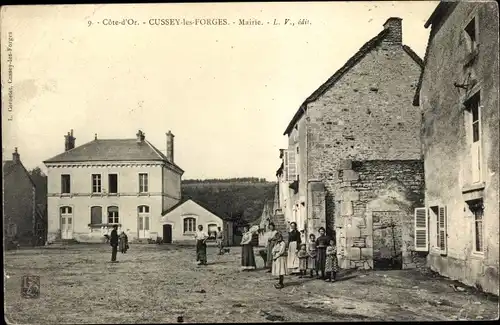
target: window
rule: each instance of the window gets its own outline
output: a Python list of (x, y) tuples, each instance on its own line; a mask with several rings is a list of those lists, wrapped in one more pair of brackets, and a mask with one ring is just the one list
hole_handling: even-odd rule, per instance
[(139, 191), (140, 193), (144, 193), (148, 192), (148, 174), (144, 173), (140, 173), (139, 176)]
[(72, 214), (72, 207), (66, 206), (64, 207), (62, 207), (60, 208), (61, 214)]
[(67, 194), (71, 193), (70, 180), (70, 175), (68, 175), (64, 174), (66, 175), (61, 175), (61, 193)]
[(96, 224), (101, 224), (102, 222), (102, 207), (98, 206), (94, 206), (92, 207), (91, 208), (91, 224), (95, 225)]
[(139, 206), (138, 208), (138, 212), (141, 213), (149, 213), (149, 207), (147, 206)]
[(477, 49), (477, 43), (476, 24), (476, 20), (477, 19), (473, 18), (466, 27), (465, 30), (466, 34), (467, 34), (469, 46), (469, 50), (473, 51)]
[(99, 174), (92, 174), (92, 193), (101, 193), (102, 186), (101, 179), (101, 175)]
[(415, 233), (414, 234), (414, 243), (415, 251), (424, 251), (424, 252), (428, 251), (429, 242), (428, 241), (428, 219), (425, 208), (416, 208), (414, 211), (414, 220), (415, 224), (414, 229)]
[(184, 233), (196, 232), (196, 219), (192, 217), (189, 217), (184, 219)]
[(469, 203), (469, 208), (472, 213), (474, 217), (474, 252), (483, 252), (484, 250), (483, 237), (484, 239), (483, 232), (483, 219), (484, 209), (482, 200), (477, 200)]
[(468, 127), (470, 135), (469, 137), (471, 145), (470, 144), (471, 156), (471, 171), (472, 183), (477, 183), (481, 181), (481, 117), (480, 96), (479, 92), (474, 95), (465, 103), (466, 109), (469, 113), (469, 121), (470, 126)]
[(114, 194), (118, 193), (118, 175), (116, 174), (109, 174), (108, 177), (109, 184), (108, 189), (109, 187), (109, 193)]
[(108, 207), (108, 223), (112, 224), (116, 224), (119, 223), (119, 211), (118, 207), (114, 206), (110, 206), (112, 207)]

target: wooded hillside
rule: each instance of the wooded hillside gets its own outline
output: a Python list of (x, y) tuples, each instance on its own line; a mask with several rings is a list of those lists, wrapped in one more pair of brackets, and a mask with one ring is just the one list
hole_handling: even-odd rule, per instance
[(182, 193), (183, 199), (191, 198), (216, 214), (225, 219), (232, 219), (238, 224), (252, 223), (261, 216), (262, 210), (265, 202), (274, 199), (275, 182), (266, 182), (264, 179), (250, 178), (221, 179), (205, 180), (183, 180), (182, 185)]

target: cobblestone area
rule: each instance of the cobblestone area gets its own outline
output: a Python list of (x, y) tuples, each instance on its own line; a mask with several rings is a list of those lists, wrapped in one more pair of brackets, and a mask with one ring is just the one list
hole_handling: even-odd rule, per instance
[[(5, 252), (6, 285), (5, 290), (5, 312), (8, 323), (28, 324), (87, 323), (131, 323), (176, 322), (180, 315), (185, 322), (251, 322), (293, 321), (297, 322), (326, 321), (357, 321), (406, 320), (419, 321), (463, 319), (498, 319), (498, 298), (479, 294), (457, 286), (450, 281), (412, 271), (398, 271), (341, 273), (338, 283), (329, 283), (309, 278), (285, 277), (285, 289), (277, 290), (272, 286), (276, 280), (262, 269), (249, 273), (239, 271), (240, 247), (233, 247), (228, 255), (217, 256), (215, 247), (208, 247), (209, 266), (201, 267), (194, 264), (194, 248), (163, 245), (133, 245), (128, 253), (118, 255), (119, 263), (110, 264), (110, 246), (95, 244)], [(40, 296), (37, 300), (21, 298), (21, 277), (28, 274), (41, 276)], [(256, 253), (258, 268), (262, 267), (262, 261)]]

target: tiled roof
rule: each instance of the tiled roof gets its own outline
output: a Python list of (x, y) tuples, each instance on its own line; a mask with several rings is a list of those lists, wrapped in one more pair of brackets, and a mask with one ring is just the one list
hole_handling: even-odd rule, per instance
[(136, 139), (97, 139), (62, 153), (43, 162), (45, 163), (62, 162), (108, 161), (164, 161), (174, 166), (182, 171), (180, 167), (168, 160), (166, 156), (146, 140), (138, 143)]
[[(373, 49), (386, 37), (390, 30), (384, 29), (377, 35), (364, 44), (351, 58), (324, 83), (307, 98), (299, 108), (287, 127), (284, 133), (285, 136), (290, 133), (294, 126), (304, 113), (307, 108), (307, 104), (315, 101), (329, 89), (339, 80), (367, 54)], [(405, 45), (401, 46), (409, 56), (421, 66), (424, 64), (415, 52)]]
[[(29, 179), (33, 186), (35, 186), (35, 185), (29, 173), (21, 162), (17, 163), (16, 163), (12, 160), (8, 160), (3, 162), (3, 173), (4, 181), (7, 180), (6, 176), (8, 176), (11, 172), (15, 170), (16, 167), (21, 168), (24, 173), (26, 174), (28, 179)], [(11, 184), (4, 184), (5, 188), (6, 187)]]

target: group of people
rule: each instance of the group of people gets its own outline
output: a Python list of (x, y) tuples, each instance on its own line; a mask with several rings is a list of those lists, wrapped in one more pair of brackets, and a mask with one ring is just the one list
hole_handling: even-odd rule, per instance
[[(196, 260), (199, 265), (207, 265), (207, 240), (209, 236), (203, 229), (203, 225), (198, 225), (198, 229), (195, 233), (196, 247)], [(218, 230), (215, 236), (216, 238), (216, 243), (219, 250), (218, 255), (224, 255), (224, 235), (220, 227), (218, 227)]]
[(124, 231), (123, 230), (119, 236), (118, 233), (118, 226), (114, 225), (109, 238), (109, 242), (112, 248), (112, 253), (111, 262), (116, 262), (117, 253), (119, 248), (121, 253), (125, 254), (129, 248), (128, 239), (128, 237)]
[(269, 226), (270, 230), (267, 245), (267, 257), (266, 266), (273, 276), (278, 276), (278, 283), (274, 286), (277, 288), (283, 288), (284, 275), (297, 275), (302, 278), (307, 275), (308, 270), (312, 279), (315, 276), (326, 281), (335, 282), (338, 269), (338, 263), (335, 233), (333, 237), (326, 236), (326, 229), (322, 227), (318, 229), (319, 235), (317, 238), (314, 234), (310, 234), (309, 239), (304, 243), (301, 234), (297, 229), (297, 224), (293, 221), (290, 225), (291, 229), (288, 235), (288, 243), (284, 242), (282, 234), (275, 230), (275, 225), (271, 223)]

